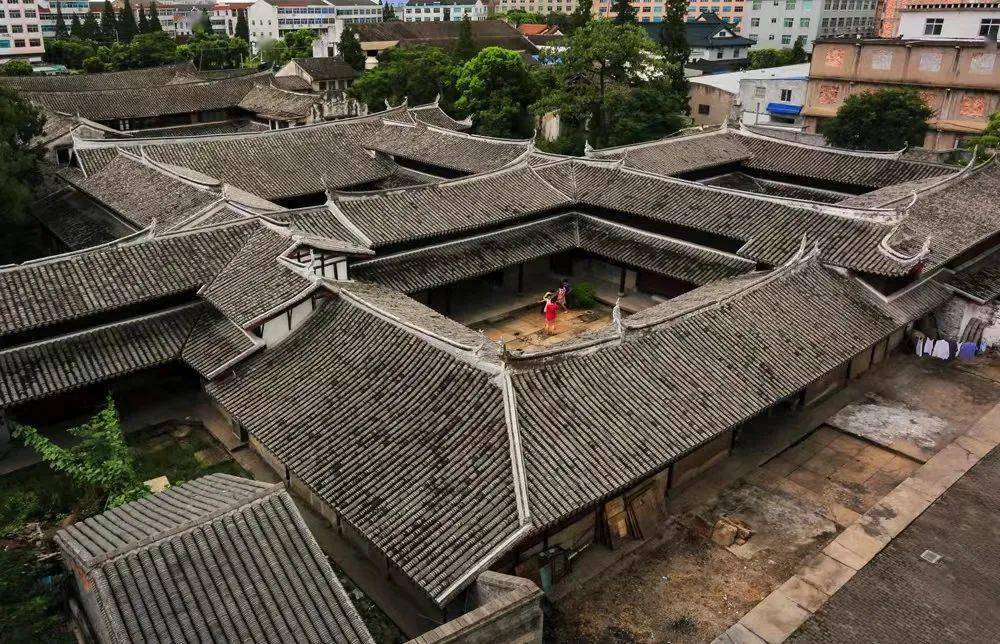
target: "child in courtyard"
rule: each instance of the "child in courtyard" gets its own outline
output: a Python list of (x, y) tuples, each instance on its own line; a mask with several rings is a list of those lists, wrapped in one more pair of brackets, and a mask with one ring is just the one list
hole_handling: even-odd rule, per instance
[(545, 319), (545, 331), (551, 335), (556, 332), (556, 319), (559, 306), (555, 301), (552, 292), (547, 292), (544, 297), (544, 306), (543, 311)]

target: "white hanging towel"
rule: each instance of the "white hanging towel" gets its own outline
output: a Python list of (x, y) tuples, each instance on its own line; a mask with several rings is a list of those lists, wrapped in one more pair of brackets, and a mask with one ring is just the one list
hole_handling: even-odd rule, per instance
[(934, 344), (932, 356), (937, 358), (947, 360), (950, 358), (950, 350), (949, 343), (945, 340), (937, 340)]
[(934, 340), (930, 338), (926, 338), (924, 342), (923, 355), (928, 356), (933, 355), (934, 344)]

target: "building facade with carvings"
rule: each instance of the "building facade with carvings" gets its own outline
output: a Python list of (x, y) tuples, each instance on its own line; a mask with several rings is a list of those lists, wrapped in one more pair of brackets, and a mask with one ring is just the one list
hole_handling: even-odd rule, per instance
[(922, 99), (935, 111), (923, 147), (933, 150), (946, 150), (956, 147), (962, 139), (983, 132), (990, 114), (1000, 109), (1000, 59), (995, 43), (987, 40), (827, 39), (815, 42), (803, 112), (806, 131), (815, 133), (824, 119), (833, 117), (849, 95), (893, 87), (917, 87)]

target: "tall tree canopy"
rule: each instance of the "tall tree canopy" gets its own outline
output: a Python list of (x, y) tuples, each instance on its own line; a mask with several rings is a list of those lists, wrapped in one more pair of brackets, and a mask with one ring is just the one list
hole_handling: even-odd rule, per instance
[(149, 29), (151, 33), (162, 31), (162, 26), (159, 20), (158, 13), (158, 9), (156, 1), (152, 0), (149, 5), (148, 10), (148, 15)]
[(673, 88), (677, 91), (686, 95), (689, 89), (689, 83), (684, 73), (684, 66), (690, 58), (691, 49), (687, 39), (685, 23), (688, 0), (667, 0), (665, 20), (661, 22), (658, 35), (665, 59), (674, 66), (670, 77)]
[(145, 34), (150, 32), (149, 25), (147, 16), (145, 11), (140, 4), (138, 11), (139, 18), (138, 19), (138, 32), (141, 34)]
[(472, 116), (474, 130), (478, 133), (493, 136), (521, 138), (531, 136), (533, 129), (533, 119), (528, 107), (538, 98), (539, 87), (519, 52), (496, 47), (489, 47), (482, 50), (460, 68), (456, 83), (457, 98), (455, 109)]
[(237, 15), (237, 20), (235, 28), (235, 36), (244, 40), (250, 43), (250, 33), (246, 9), (239, 9)]
[(382, 54), (378, 67), (368, 71), (353, 83), (350, 92), (353, 96), (368, 105), (370, 110), (380, 110), (387, 101), (391, 105), (399, 105), (407, 98), (411, 106), (431, 102), (440, 94), (445, 105), (449, 105), (454, 95), (455, 66), (452, 57), (442, 49), (427, 45), (419, 45), (412, 47), (390, 49)]
[(101, 27), (98, 23), (96, 18), (93, 12), (88, 12), (83, 22), (80, 37), (86, 40), (98, 41), (103, 39), (103, 32)]
[(118, 37), (121, 42), (128, 44), (135, 35), (139, 32), (130, 0), (124, 0), (122, 7), (118, 15), (117, 25), (118, 27)]
[(366, 57), (361, 47), (360, 42), (356, 34), (349, 24), (345, 24), (339, 44), (339, 52), (344, 61), (356, 71), (363, 71), (365, 66)]
[(61, 2), (57, 0), (56, 5), (56, 12), (55, 35), (56, 38), (65, 38), (69, 36), (69, 32), (61, 8)]
[(455, 48), (455, 54), (459, 61), (465, 61), (470, 59), (476, 55), (476, 48), (472, 34), (472, 26), (470, 18), (468, 14), (463, 16), (460, 24), (457, 41)]
[(77, 37), (82, 37), (82, 26), (78, 14), (74, 13), (72, 16), (70, 26), (70, 35)]
[(617, 13), (614, 19), (614, 23), (619, 25), (633, 23), (637, 23), (637, 13), (636, 8), (631, 5), (631, 0), (615, 0), (612, 4), (612, 10)]
[(586, 25), (592, 18), (592, 14), (593, 4), (592, 0), (579, 0), (577, 6), (571, 15), (571, 24), (569, 29), (563, 29), (565, 35), (571, 35), (573, 31)]
[[(199, 69), (218, 69), (235, 68), (241, 66), (244, 59), (249, 55), (249, 44), (241, 38), (233, 37), (228, 37), (222, 34), (199, 31), (189, 43), (176, 47), (175, 59), (179, 61), (191, 60)], [(159, 34), (150, 34), (151, 37)]]
[(113, 7), (110, 0), (105, 0), (101, 13), (100, 29), (101, 39), (104, 43), (109, 43), (116, 42), (118, 38), (117, 29), (117, 21)]
[(821, 125), (821, 132), (831, 145), (842, 148), (885, 151), (901, 149), (906, 146), (918, 146), (923, 144), (925, 134), (928, 128), (927, 119), (933, 116), (934, 111), (928, 107), (914, 89), (886, 89), (873, 92), (866, 92), (849, 96), (838, 110), (837, 115)]
[(42, 133), (44, 117), (39, 110), (11, 89), (0, 86), (0, 205), (0, 222), (4, 227), (4, 234), (0, 236), (0, 263), (20, 262), (28, 258), (16, 240), (25, 238), (21, 231), (30, 228), (26, 217), (27, 207), (31, 199), (31, 189), (40, 179), (38, 168), (38, 152), (30, 148), (31, 141)]
[[(577, 30), (566, 40), (567, 50), (563, 52), (561, 62), (553, 67), (552, 76), (542, 98), (531, 107), (537, 116), (558, 111), (563, 127), (581, 134), (597, 148), (633, 142), (639, 135), (633, 123), (646, 120), (650, 125), (642, 130), (641, 138), (655, 138), (672, 132), (684, 121), (682, 105), (687, 98), (672, 89), (669, 82), (648, 80), (671, 75), (673, 65), (663, 60), (659, 45), (651, 40), (642, 28), (633, 24), (618, 25), (605, 20), (596, 20)], [(644, 111), (629, 115), (624, 112), (625, 106)], [(630, 124), (626, 126), (621, 119), (628, 116)], [(676, 114), (668, 120), (664, 117), (670, 114)]]
[(215, 32), (211, 22), (211, 18), (206, 8), (202, 10), (197, 23), (192, 29), (196, 33), (211, 34)]
[(395, 12), (395, 9), (391, 3), (386, 0), (383, 0), (382, 5), (382, 18), (384, 22), (396, 21), (398, 19)]

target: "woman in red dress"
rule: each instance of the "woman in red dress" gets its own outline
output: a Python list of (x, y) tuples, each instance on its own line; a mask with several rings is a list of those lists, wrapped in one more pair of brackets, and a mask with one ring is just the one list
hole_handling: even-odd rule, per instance
[(555, 301), (551, 292), (547, 292), (544, 297), (545, 304), (543, 310), (545, 318), (545, 331), (551, 335), (555, 333), (556, 331), (555, 327), (558, 307), (558, 305)]

